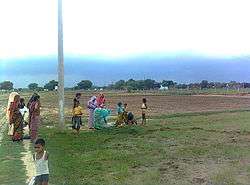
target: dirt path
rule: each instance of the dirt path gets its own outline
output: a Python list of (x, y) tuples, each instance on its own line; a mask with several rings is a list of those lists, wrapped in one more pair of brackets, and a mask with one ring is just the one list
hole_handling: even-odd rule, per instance
[(1, 108), (0, 110), (1, 114), (0, 125), (0, 147), (2, 142), (3, 137), (3, 133), (5, 132), (7, 126), (6, 121), (4, 114), (4, 108)]
[(27, 184), (30, 180), (35, 174), (35, 168), (32, 158), (32, 152), (30, 151), (31, 145), (31, 144), (30, 140), (25, 140), (24, 139), (23, 144), (25, 150), (26, 151), (22, 152), (22, 156), (21, 160), (22, 160), (26, 168), (26, 175), (27, 177), (26, 182)]

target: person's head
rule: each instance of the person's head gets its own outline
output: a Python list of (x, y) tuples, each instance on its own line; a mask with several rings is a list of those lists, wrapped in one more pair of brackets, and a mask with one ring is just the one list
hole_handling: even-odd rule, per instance
[(104, 94), (102, 92), (101, 94), (100, 92), (99, 97), (104, 98)]
[(35, 146), (34, 147), (36, 152), (39, 153), (43, 152), (45, 148), (45, 140), (43, 139), (37, 139), (35, 142)]
[(122, 106), (122, 102), (118, 102), (117, 106), (120, 107)]
[(96, 101), (96, 96), (92, 96), (90, 100), (93, 102)]
[(124, 103), (124, 107), (127, 107), (127, 103)]
[(16, 94), (18, 95), (15, 95), (14, 100), (15, 103), (19, 103), (20, 101), (20, 95)]
[(21, 109), (24, 108), (25, 105), (24, 98), (20, 98), (20, 107)]
[(143, 98), (142, 101), (144, 103), (148, 102), (147, 101), (146, 98)]
[(23, 104), (25, 103), (24, 100), (25, 102), (24, 98), (20, 98), (20, 103)]
[(37, 101), (40, 100), (40, 96), (37, 94), (36, 94), (33, 99), (33, 101)]
[(81, 93), (76, 93), (76, 95), (75, 95), (78, 100), (81, 96)]

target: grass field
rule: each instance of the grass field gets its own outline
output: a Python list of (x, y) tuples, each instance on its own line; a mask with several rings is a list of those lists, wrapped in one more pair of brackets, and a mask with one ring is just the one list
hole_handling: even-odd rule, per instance
[[(131, 109), (139, 117), (138, 107), (142, 97), (146, 96), (149, 100), (151, 118), (145, 126), (127, 126), (120, 128), (114, 128), (98, 131), (82, 131), (78, 137), (70, 130), (59, 131), (56, 127), (47, 129), (46, 125), (56, 125), (56, 93), (42, 94), (42, 105), (43, 125), (40, 131), (39, 135), (47, 140), (47, 149), (50, 154), (50, 183), (54, 185), (134, 185), (160, 185), (164, 184), (189, 185), (193, 184), (212, 185), (247, 185), (250, 181), (250, 100), (249, 96), (204, 96), (170, 95), (166, 96), (150, 94), (123, 94), (107, 93), (108, 103), (113, 110), (118, 99), (128, 102)], [(6, 184), (21, 185), (25, 183), (25, 168), (19, 159), (23, 150), (22, 144), (12, 144), (5, 135), (0, 150), (0, 180)], [(69, 123), (70, 112), (73, 92), (66, 93), (66, 107), (67, 123)], [(85, 103), (91, 94), (87, 93), (82, 98)], [(3, 94), (0, 98), (1, 104), (6, 100)], [(8, 174), (16, 174), (15, 178), (11, 178)], [(29, 93), (23, 96), (28, 97)]]

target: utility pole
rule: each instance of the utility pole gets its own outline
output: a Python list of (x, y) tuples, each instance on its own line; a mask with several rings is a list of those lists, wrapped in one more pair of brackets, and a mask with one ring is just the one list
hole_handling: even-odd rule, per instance
[(63, 45), (63, 29), (62, 10), (62, 0), (58, 0), (58, 85), (59, 111), (59, 120), (60, 128), (63, 129), (64, 129), (65, 122), (64, 117), (64, 64)]

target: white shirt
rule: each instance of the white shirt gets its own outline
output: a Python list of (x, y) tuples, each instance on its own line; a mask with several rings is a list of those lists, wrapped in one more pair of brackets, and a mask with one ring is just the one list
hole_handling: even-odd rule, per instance
[(20, 109), (19, 110), (19, 111), (22, 115), (25, 122), (28, 122), (29, 118), (29, 110), (25, 105), (24, 108)]
[(45, 174), (49, 174), (48, 161), (49, 160), (45, 160), (46, 151), (45, 150), (43, 155), (40, 159), (36, 159), (36, 153), (34, 157), (36, 170), (36, 176), (45, 175)]

